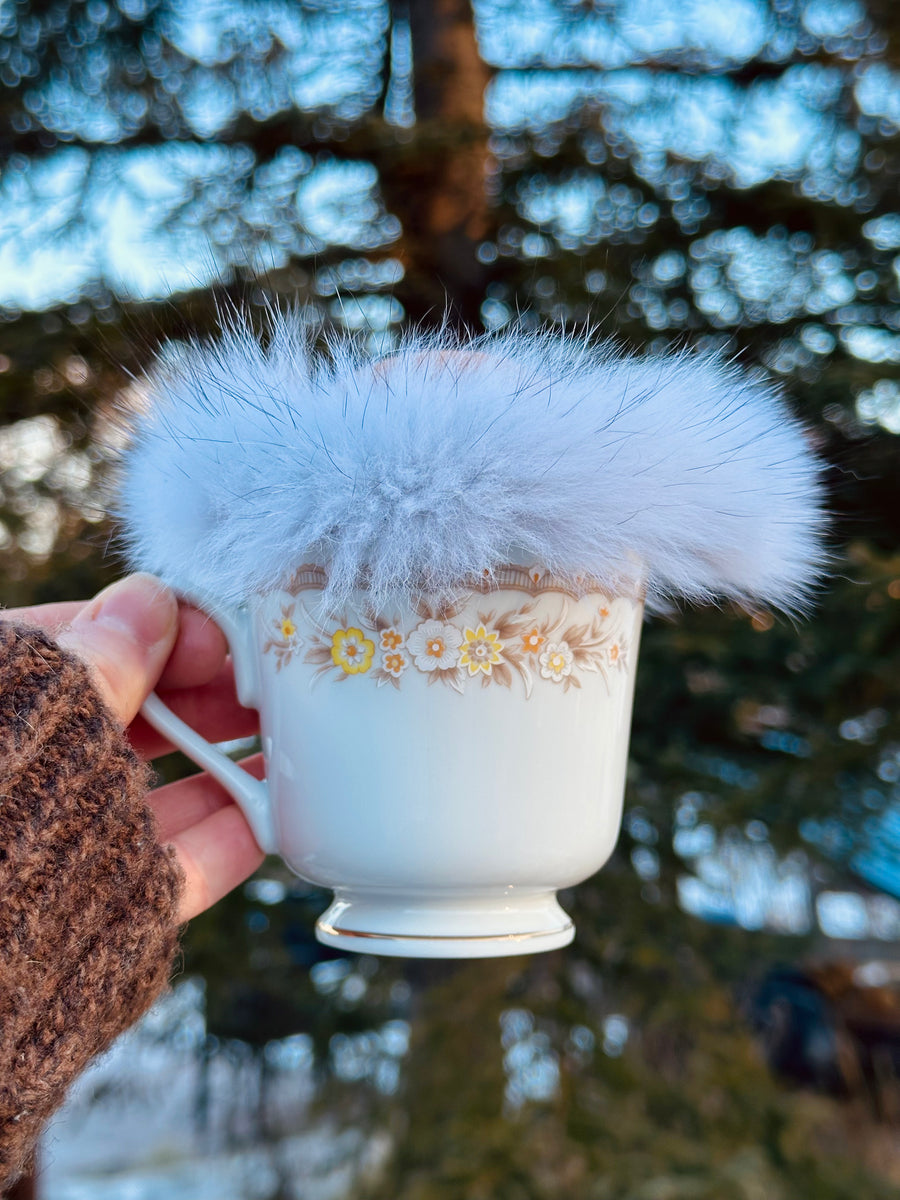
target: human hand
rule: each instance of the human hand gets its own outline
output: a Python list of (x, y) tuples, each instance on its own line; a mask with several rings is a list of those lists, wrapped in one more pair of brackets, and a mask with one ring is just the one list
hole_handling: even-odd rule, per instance
[[(98, 689), (116, 718), (124, 725), (136, 752), (147, 760), (175, 749), (137, 714), (149, 692), (157, 688), (168, 705), (202, 735), (214, 741), (250, 735), (258, 730), (257, 714), (238, 705), (224, 636), (210, 619), (192, 607), (178, 603), (173, 593), (155, 577), (138, 573), (113, 584), (89, 602), (65, 602), (3, 612), (4, 619), (37, 624), (88, 665)], [(183, 921), (197, 915), (250, 875), (264, 858), (242, 813), (222, 788), (205, 773), (154, 790), (148, 798), (157, 818), (161, 840), (173, 846), (186, 878), (179, 917)], [(240, 764), (258, 778), (263, 774), (261, 755)]]

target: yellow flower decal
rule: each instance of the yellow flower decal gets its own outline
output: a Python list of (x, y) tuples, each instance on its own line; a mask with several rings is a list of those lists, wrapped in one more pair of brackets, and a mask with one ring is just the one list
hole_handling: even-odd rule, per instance
[(295, 635), (297, 630), (295, 624), (289, 615), (285, 614), (280, 623), (280, 628), (282, 636), (286, 639), (290, 639)]
[(502, 662), (501, 652), (503, 645), (495, 631), (488, 633), (482, 624), (476, 630), (466, 629), (462, 644), (459, 665), (467, 667), (471, 677), (482, 671), (485, 675), (492, 675), (492, 666)]
[(369, 670), (375, 650), (374, 642), (364, 636), (362, 631), (354, 626), (346, 630), (340, 629), (335, 632), (332, 637), (331, 657), (335, 665), (340, 667), (346, 674), (362, 674)]

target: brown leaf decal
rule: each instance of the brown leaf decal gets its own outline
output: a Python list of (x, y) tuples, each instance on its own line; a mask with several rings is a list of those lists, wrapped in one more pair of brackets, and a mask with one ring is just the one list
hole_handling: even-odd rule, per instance
[(493, 666), (492, 674), (496, 681), (507, 688), (511, 688), (512, 682), (512, 673), (509, 666), (505, 663), (501, 663)]
[(573, 649), (585, 640), (587, 633), (588, 625), (578, 625), (572, 626), (562, 635), (562, 639)]
[(511, 611), (507, 611), (499, 615), (496, 619), (494, 627), (500, 640), (505, 643), (510, 641), (520, 635), (522, 628), (522, 623), (519, 617), (521, 615)]
[(569, 647), (572, 652), (575, 661), (578, 665), (585, 666), (593, 660), (593, 651), (589, 648), (568, 642)]
[(333, 661), (330, 647), (319, 644), (311, 647), (305, 654), (304, 661), (313, 664), (318, 664), (322, 663), (332, 665)]

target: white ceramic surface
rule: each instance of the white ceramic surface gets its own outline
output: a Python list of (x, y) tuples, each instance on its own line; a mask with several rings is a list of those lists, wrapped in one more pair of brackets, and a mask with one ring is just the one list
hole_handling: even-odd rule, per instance
[(590, 593), (577, 599), (538, 569), (511, 567), (498, 573), (496, 590), (474, 590), (456, 606), (373, 615), (360, 608), (326, 615), (321, 611), (321, 571), (301, 567), (288, 591), (269, 594), (253, 608), (216, 616), (229, 638), (242, 703), (259, 709), (268, 780), (254, 781), (151, 697), (144, 709), (147, 719), (222, 782), (244, 809), (263, 850), (280, 853), (296, 874), (335, 891), (335, 901), (318, 922), (317, 935), (324, 943), (357, 951), (426, 957), (482, 957), (552, 949), (571, 942), (574, 926), (555, 900), (555, 891), (578, 883), (602, 867), (615, 845), (620, 823), (642, 605), (639, 597)]

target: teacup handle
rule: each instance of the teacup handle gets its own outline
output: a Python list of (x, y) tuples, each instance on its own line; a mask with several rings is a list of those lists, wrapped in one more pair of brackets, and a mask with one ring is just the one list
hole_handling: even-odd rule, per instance
[[(149, 724), (203, 768), (227, 790), (243, 812), (258, 844), (265, 853), (277, 853), (277, 839), (270, 796), (266, 782), (255, 779), (178, 717), (155, 693), (150, 693), (140, 711)], [(239, 702), (246, 707), (259, 707), (258, 684), (251, 639), (251, 625), (248, 612), (243, 609), (224, 611), (216, 605), (216, 620), (226, 635), (235, 667), (235, 678)]]

